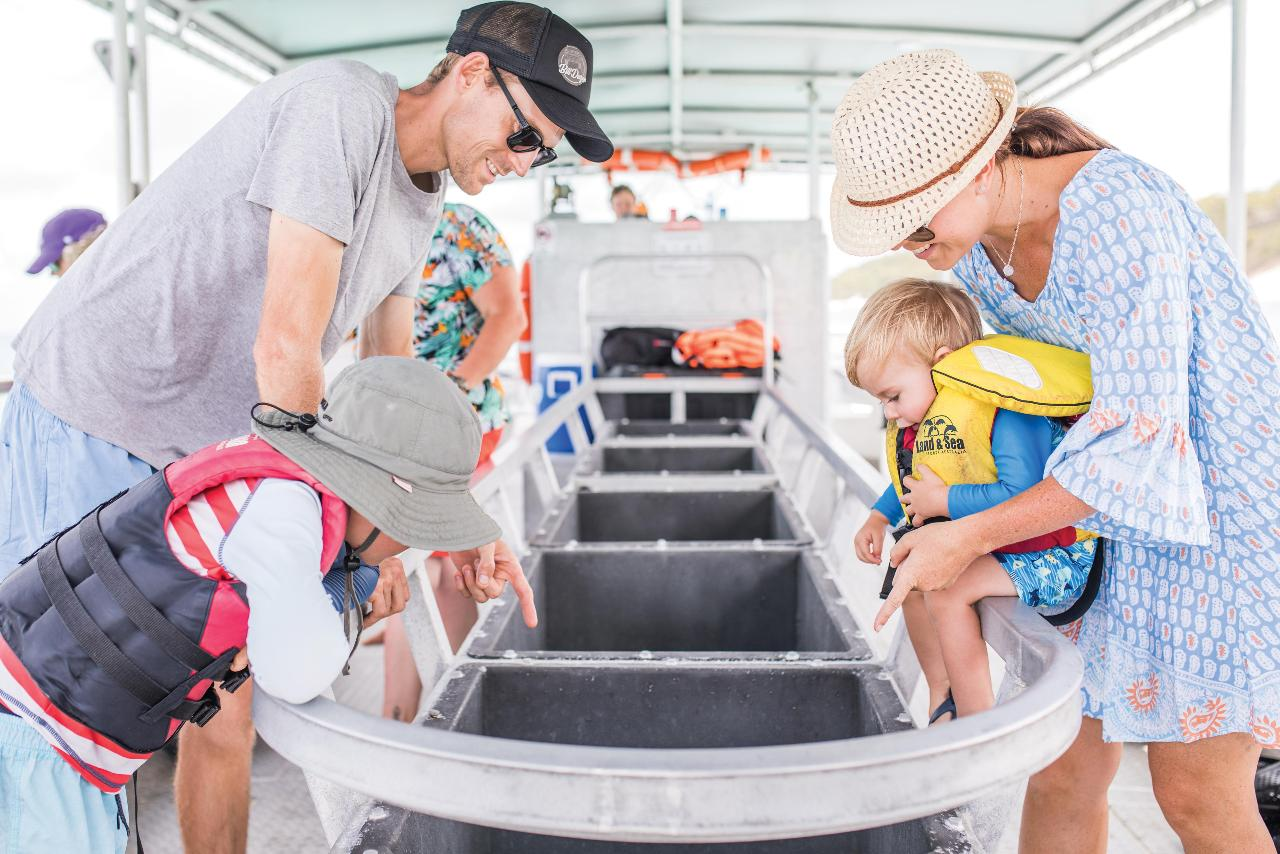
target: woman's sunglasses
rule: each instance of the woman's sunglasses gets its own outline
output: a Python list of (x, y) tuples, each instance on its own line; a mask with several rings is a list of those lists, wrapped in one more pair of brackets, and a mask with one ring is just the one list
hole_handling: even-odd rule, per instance
[(543, 138), (539, 131), (528, 123), (510, 93), (497, 69), (491, 66), (491, 70), (499, 86), (515, 115), (519, 125), (518, 130), (507, 137), (506, 144), (511, 151), (518, 153), (538, 152), (532, 163), (531, 169), (554, 161), (557, 157), (556, 151), (543, 145)]

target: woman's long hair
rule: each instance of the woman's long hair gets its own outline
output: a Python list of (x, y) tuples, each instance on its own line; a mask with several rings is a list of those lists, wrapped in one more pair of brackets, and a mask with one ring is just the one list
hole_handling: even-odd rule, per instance
[(1043, 158), (1066, 154), (1115, 147), (1072, 119), (1061, 110), (1051, 107), (1021, 107), (1016, 110), (1013, 128), (995, 154), (998, 163), (1011, 155), (1033, 158)]

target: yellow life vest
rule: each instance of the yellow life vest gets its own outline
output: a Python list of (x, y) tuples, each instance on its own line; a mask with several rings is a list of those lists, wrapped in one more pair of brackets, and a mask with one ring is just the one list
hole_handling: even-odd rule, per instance
[[(991, 335), (960, 348), (937, 362), (931, 373), (938, 395), (917, 429), (911, 463), (911, 476), (919, 478), (919, 465), (927, 465), (946, 485), (996, 483), (997, 471), (991, 446), (991, 433), (997, 409), (1051, 417), (1080, 416), (1090, 408), (1092, 388), (1089, 356), (1072, 350), (1014, 336)], [(891, 479), (898, 497), (902, 498), (903, 461), (899, 427), (891, 422), (885, 435)], [(1075, 540), (1095, 536), (1078, 530)], [(1009, 551), (1028, 551), (1010, 546)]]

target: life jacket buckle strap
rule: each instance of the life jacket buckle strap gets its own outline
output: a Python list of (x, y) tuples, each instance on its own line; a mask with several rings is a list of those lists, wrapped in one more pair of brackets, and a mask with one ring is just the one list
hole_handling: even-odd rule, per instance
[(244, 669), (237, 671), (229, 671), (225, 679), (221, 680), (221, 687), (230, 693), (233, 693), (252, 677), (251, 669), (247, 665)]
[(202, 728), (212, 720), (221, 709), (220, 701), (214, 688), (210, 686), (203, 698), (195, 704), (196, 707), (187, 720)]
[[(187, 700), (186, 696), (196, 684), (206, 680), (217, 681), (226, 679), (230, 674), (230, 664), (239, 650), (233, 647), (223, 652), (207, 666), (193, 673), (173, 690), (162, 701), (151, 706), (139, 719), (146, 723), (153, 724), (168, 718), (198, 722), (196, 718), (202, 718), (207, 722), (221, 708), (212, 683), (199, 700)], [(207, 708), (212, 703), (212, 712)]]

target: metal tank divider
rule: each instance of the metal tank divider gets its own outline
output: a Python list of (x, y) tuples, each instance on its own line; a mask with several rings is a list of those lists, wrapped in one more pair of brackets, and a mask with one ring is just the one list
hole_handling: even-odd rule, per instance
[[(726, 853), (794, 850), (769, 840), (798, 840), (795, 851), (967, 851), (970, 825), (953, 807), (998, 796), (1063, 753), (1079, 728), (1081, 661), (1069, 641), (1017, 600), (986, 601), (979, 606), (987, 642), (1005, 662), (1008, 678), (996, 709), (933, 729), (917, 730), (905, 708), (919, 671), (901, 625), (881, 639), (866, 629), (878, 603), (879, 572), (856, 564), (850, 538), (877, 495), (878, 474), (824, 429), (802, 418), (775, 390), (753, 379), (595, 379), (550, 407), (516, 442), (502, 448), (473, 490), (524, 560), (544, 618), (537, 632), (524, 628), (511, 594), (486, 607), (458, 657), (450, 655), (429, 588), (418, 579), (406, 618), (415, 661), (430, 692), (415, 725), (374, 718), (321, 698), (297, 707), (256, 691), (254, 720), (267, 743), (305, 770), (333, 851), (530, 851), (686, 851), (679, 843), (726, 842)], [(663, 427), (606, 422), (597, 394), (757, 391), (757, 404), (750, 421), (714, 423), (718, 436), (660, 435)], [(723, 466), (750, 460), (751, 471), (601, 471), (606, 454), (619, 449), (645, 452), (619, 462), (625, 470), (652, 450), (686, 465), (688, 448), (721, 453)], [(546, 453), (545, 442), (564, 425), (574, 445), (573, 467), (566, 472)], [(736, 585), (750, 586), (749, 594), (729, 603)], [(717, 538), (696, 538), (705, 525), (715, 527)], [(664, 636), (687, 648), (663, 649)], [(670, 537), (649, 536), (670, 524)]]

